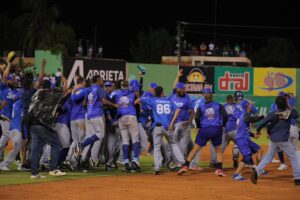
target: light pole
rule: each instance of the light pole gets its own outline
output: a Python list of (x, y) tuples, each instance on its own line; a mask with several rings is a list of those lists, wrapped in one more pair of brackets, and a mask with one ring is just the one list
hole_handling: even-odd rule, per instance
[(179, 66), (180, 66), (181, 60), (181, 23), (179, 22), (177, 22), (177, 36), (176, 38), (177, 42), (176, 47), (177, 45), (177, 58), (178, 62), (177, 60)]
[(216, 28), (217, 24), (217, 6), (218, 0), (215, 0), (214, 9), (214, 44), (216, 44), (217, 32)]
[(88, 52), (89, 44), (90, 40), (82, 38), (80, 38), (79, 41), (79, 46), (78, 50), (81, 46), (82, 50), (82, 57), (83, 55), (83, 47), (80, 45), (82, 45), (82, 41), (86, 41), (86, 56), (88, 56)]

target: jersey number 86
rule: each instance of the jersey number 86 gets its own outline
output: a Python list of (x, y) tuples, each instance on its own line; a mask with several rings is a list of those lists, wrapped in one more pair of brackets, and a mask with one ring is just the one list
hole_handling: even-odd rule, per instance
[(169, 104), (157, 104), (156, 109), (157, 113), (160, 114), (170, 114), (171, 113), (171, 109)]

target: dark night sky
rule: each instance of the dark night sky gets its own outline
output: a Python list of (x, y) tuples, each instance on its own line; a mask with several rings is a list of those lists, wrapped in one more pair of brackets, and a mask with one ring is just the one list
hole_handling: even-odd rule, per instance
[[(94, 0), (67, 1), (57, 0), (55, 1), (61, 12), (59, 20), (72, 26), (76, 33), (77, 38), (85, 38), (93, 40), (94, 36), (94, 27), (98, 28), (98, 47), (100, 43), (104, 48), (104, 56), (112, 58), (129, 58), (129, 42), (135, 40), (139, 30), (148, 31), (150, 27), (157, 28), (163, 27), (170, 31), (174, 35), (176, 31), (176, 21), (182, 21), (204, 23), (214, 23), (214, 0), (198, 1), (196, 6), (195, 1), (182, 1), (179, 3), (169, 1), (167, 5), (163, 5), (157, 1), (138, 1), (136, 4), (131, 1), (98, 1), (96, 5)], [(218, 0), (217, 13), (217, 24), (225, 24), (262, 26), (283, 26), (300, 27), (299, 13), (300, 9), (296, 2), (282, 1), (244, 0), (235, 1), (225, 0)], [(220, 43), (226, 40), (233, 42), (244, 42), (248, 45), (257, 48), (265, 43), (268, 37), (284, 37), (292, 40), (299, 50), (300, 44), (300, 30), (257, 29), (233, 28), (223, 28), (219, 27), (217, 30), (217, 41)], [(188, 26), (186, 30), (198, 32), (198, 34), (187, 32), (184, 38), (197, 44), (203, 40), (208, 42), (213, 39), (213, 28), (201, 26), (197, 27), (192, 26)], [(7, 6), (1, 6), (1, 12), (6, 12), (12, 17), (18, 15), (19, 10), (16, 2), (21, 2), (19, 0), (7, 2)]]

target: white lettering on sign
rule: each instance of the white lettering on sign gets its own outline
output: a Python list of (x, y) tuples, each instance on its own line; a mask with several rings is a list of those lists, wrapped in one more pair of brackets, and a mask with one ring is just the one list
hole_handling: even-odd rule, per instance
[(87, 79), (91, 79), (93, 76), (98, 75), (104, 80), (107, 81), (115, 81), (124, 79), (124, 76), (123, 71), (113, 70), (89, 70), (87, 75), (86, 78)]
[(73, 81), (75, 82), (76, 73), (79, 68), (79, 75), (83, 77), (84, 76), (83, 65), (83, 60), (75, 60), (74, 64), (70, 73), (68, 77), (67, 83), (69, 87)]
[[(124, 79), (124, 75), (123, 71), (115, 70), (98, 70), (90, 69), (88, 72), (86, 77), (84, 78), (87, 79), (92, 79), (93, 76), (99, 75), (103, 80), (108, 81), (113, 81), (122, 80)], [(68, 77), (67, 82), (67, 83), (69, 87), (74, 80), (74, 84), (75, 82), (75, 78), (78, 71), (79, 73), (79, 75), (83, 77), (84, 77), (84, 65), (83, 60), (75, 60), (71, 71)]]

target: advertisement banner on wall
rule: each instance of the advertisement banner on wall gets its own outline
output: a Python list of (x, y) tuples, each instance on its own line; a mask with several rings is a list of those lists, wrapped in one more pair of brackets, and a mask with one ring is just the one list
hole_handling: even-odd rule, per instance
[(215, 67), (215, 80), (214, 84), (215, 93), (220, 94), (232, 94), (236, 91), (242, 91), (247, 95), (252, 95), (253, 93), (253, 68), (245, 68), (223, 67)]
[(296, 97), (296, 70), (291, 68), (254, 68), (254, 79), (255, 81), (253, 85), (254, 87), (254, 96), (277, 96), (280, 91), (288, 92), (293, 93)]
[(193, 67), (181, 66), (180, 65), (179, 70), (183, 70), (183, 74), (180, 78), (179, 81), (185, 83), (186, 85), (186, 93), (191, 94), (198, 94), (202, 93), (203, 89), (206, 88), (210, 88), (214, 91), (213, 87), (214, 85), (214, 68), (212, 67)]
[(92, 78), (93, 76), (98, 75), (105, 81), (116, 81), (126, 79), (126, 62), (123, 60), (98, 59), (92, 59), (70, 58), (64, 58), (63, 61), (63, 73), (66, 78), (67, 78), (68, 84), (69, 86), (73, 84), (75, 79), (76, 75), (79, 75), (83, 77), (87, 80)]

